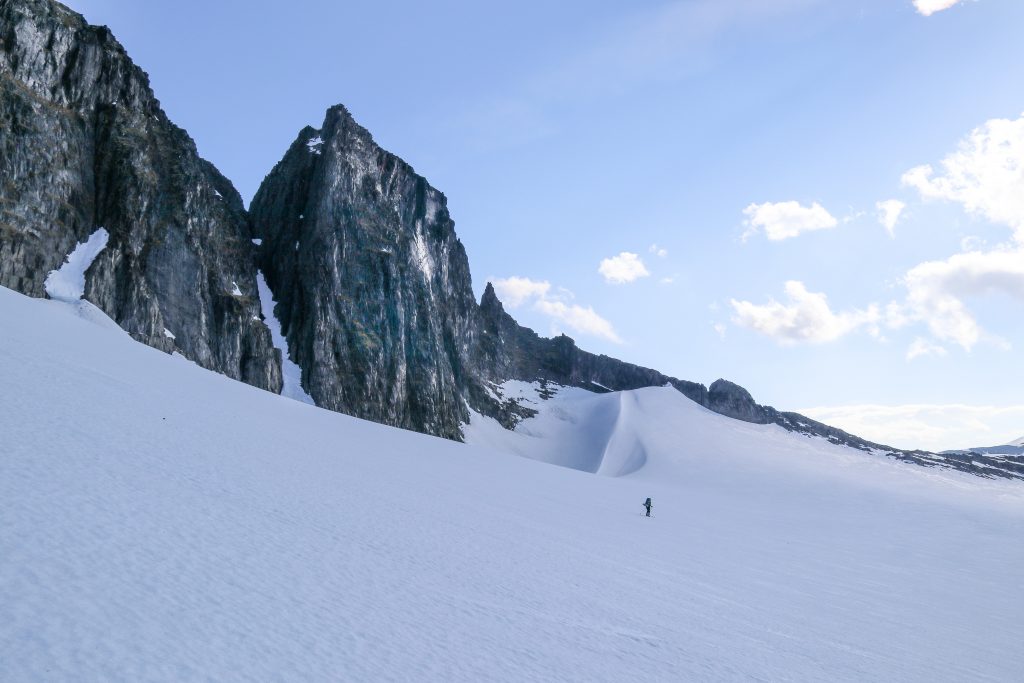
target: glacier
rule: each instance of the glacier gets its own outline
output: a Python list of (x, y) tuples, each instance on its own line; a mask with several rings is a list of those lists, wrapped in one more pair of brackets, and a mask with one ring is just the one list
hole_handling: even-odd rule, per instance
[[(236, 382), (134, 341), (97, 310), (83, 318), (78, 304), (30, 298), (0, 287), (0, 606), (0, 660), (5, 680), (249, 680), (500, 681), (743, 680), (918, 681), (1019, 680), (1024, 669), (1024, 589), (1018, 571), (1024, 564), (1024, 488), (1019, 483), (913, 466), (762, 425), (733, 421), (661, 388), (599, 394), (559, 388), (545, 401), (531, 385), (499, 387), (536, 403), (539, 412), (512, 431), (497, 432), (484, 420), (469, 425), (468, 445), (355, 419)], [(642, 501), (654, 499), (654, 518), (643, 518)]]

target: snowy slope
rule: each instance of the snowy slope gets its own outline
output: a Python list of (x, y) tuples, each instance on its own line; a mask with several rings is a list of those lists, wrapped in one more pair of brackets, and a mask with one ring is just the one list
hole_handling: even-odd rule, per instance
[[(653, 681), (706, 680), (1020, 680), (1024, 670), (1024, 590), (1018, 574), (1024, 563), (1024, 487), (1005, 482), (913, 467), (819, 445), (804, 451), (750, 425), (725, 438), (704, 433), (709, 417), (676, 406), (657, 389), (608, 396), (620, 404), (576, 413), (611, 435), (600, 459), (579, 448), (565, 457), (613, 476), (598, 476), (499, 452), (527, 450), (511, 441), (498, 447), (467, 446), (348, 418), (237, 383), (134, 342), (87, 304), (33, 300), (0, 288), (0, 606), (0, 679), (15, 681), (482, 680)], [(644, 452), (614, 445), (628, 427)], [(656, 517), (645, 519), (640, 503), (653, 496)]]
[[(775, 424), (759, 425), (736, 420), (703, 408), (671, 387), (596, 394), (576, 387), (511, 381), (494, 388), (498, 399), (513, 401), (538, 413), (520, 422), (513, 433), (502, 428), (497, 421), (474, 413), (465, 430), (467, 443), (518, 454), (528, 458), (598, 474), (641, 481), (709, 484), (735, 486), (742, 477), (759, 485), (776, 478), (779, 486), (790, 486), (794, 480), (840, 479), (873, 488), (901, 489), (908, 486), (919, 488), (921, 478), (960, 481), (960, 476), (947, 469), (924, 469), (886, 457), (884, 452), (868, 452), (836, 444), (819, 437), (789, 431)], [(1009, 490), (1021, 490), (1023, 482)]]

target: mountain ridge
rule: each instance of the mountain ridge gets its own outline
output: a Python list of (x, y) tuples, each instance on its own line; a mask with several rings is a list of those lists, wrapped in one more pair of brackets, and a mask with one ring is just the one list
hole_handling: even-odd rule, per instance
[(175, 351), (207, 368), (278, 394), (282, 387), (282, 351), (275, 349), (262, 312), (257, 277), (262, 272), (277, 304), (274, 309), (307, 393), (323, 408), (460, 441), (471, 410), (495, 418), (508, 429), (530, 414), (530, 407), (499, 397), (494, 388), (507, 380), (552, 382), (601, 392), (669, 385), (701, 406), (747, 423), (780, 425), (788, 430), (923, 465), (950, 467), (986, 476), (1011, 476), (1024, 470), (1023, 463), (961, 454), (938, 455), (888, 448), (801, 416), (758, 404), (741, 386), (720, 378), (709, 387), (581, 349), (566, 335), (544, 339), (507, 314), (489, 282), (479, 302), (474, 297), (468, 259), (449, 215), (445, 196), (400, 157), (380, 147), (342, 104), (328, 108), (320, 129), (305, 125), (259, 188), (247, 212), (231, 182), (199, 155), (189, 135), (166, 118), (143, 70), (134, 64), (107, 28), (88, 25), (82, 16), (52, 0), (4, 0), (0, 5), (0, 83), (4, 96), (0, 117), (8, 132), (0, 142), (0, 169), (7, 180), (0, 193), (0, 285), (41, 297), (44, 278), (79, 243), (102, 226), (110, 233), (109, 243), (86, 273), (85, 296), (141, 342), (170, 353)]
[(86, 279), (86, 296), (139, 341), (167, 352), (177, 351), (209, 369), (275, 392), (281, 388), (280, 369), (267, 328), (261, 324), (247, 214), (235, 188), (211, 163), (199, 157), (192, 138), (168, 119), (151, 89), (147, 74), (134, 63), (108, 28), (89, 25), (81, 15), (52, 0), (6, 0), (0, 4), (0, 170), (0, 285), (40, 298), (46, 278), (76, 246), (101, 227), (111, 236), (107, 247), (93, 263)]

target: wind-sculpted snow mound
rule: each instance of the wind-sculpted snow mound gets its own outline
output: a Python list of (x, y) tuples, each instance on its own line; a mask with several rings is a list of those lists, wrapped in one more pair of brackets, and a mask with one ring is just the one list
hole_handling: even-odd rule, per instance
[[(890, 680), (911, 681), (1020, 680), (1024, 665), (1024, 592), (1018, 574), (1024, 563), (1024, 486), (918, 467), (708, 413), (675, 392), (658, 388), (609, 394), (527, 385), (512, 387), (540, 411), (494, 447), (474, 447), (343, 416), (245, 385), (135, 342), (87, 302), (30, 299), (0, 287), (0, 678), (5, 680), (230, 681), (359, 681)], [(512, 451), (610, 476), (597, 476), (504, 453)], [(653, 497), (653, 518), (644, 518), (641, 502)]]
[(890, 486), (894, 480), (940, 478), (959, 481), (962, 475), (947, 469), (924, 469), (887, 457), (885, 451), (872, 452), (837, 444), (818, 436), (791, 431), (775, 424), (756, 424), (733, 419), (704, 408), (671, 387), (654, 387), (618, 392), (595, 392), (550, 383), (509, 381), (493, 388), (496, 398), (536, 413), (520, 421), (512, 432), (505, 429), (494, 420), (475, 413), (464, 429), (467, 443), (515, 453), (534, 460), (613, 477), (628, 476), (635, 480), (697, 484), (734, 485), (741, 480), (760, 481), (773, 477), (857, 477), (867, 486)]

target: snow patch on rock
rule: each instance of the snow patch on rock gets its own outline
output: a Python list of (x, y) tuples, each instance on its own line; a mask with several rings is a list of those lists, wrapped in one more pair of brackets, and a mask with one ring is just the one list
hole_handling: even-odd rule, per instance
[(44, 284), (45, 293), (52, 299), (73, 302), (82, 298), (85, 286), (85, 273), (99, 254), (107, 245), (109, 238), (107, 230), (101, 227), (91, 234), (85, 242), (79, 243), (71, 253), (66, 257), (63, 265), (58, 269), (50, 272)]
[(282, 368), (283, 384), (281, 395), (312, 405), (316, 404), (304, 389), (301, 382), (302, 376), (301, 368), (291, 359), (288, 342), (282, 332), (282, 327), (274, 312), (276, 302), (262, 272), (257, 270), (257, 287), (265, 323), (270, 330), (274, 347), (280, 350), (282, 359)]
[(413, 246), (413, 254), (414, 260), (423, 274), (425, 279), (428, 283), (432, 280), (435, 269), (435, 265), (426, 242), (422, 227), (422, 223), (417, 222), (416, 231)]

